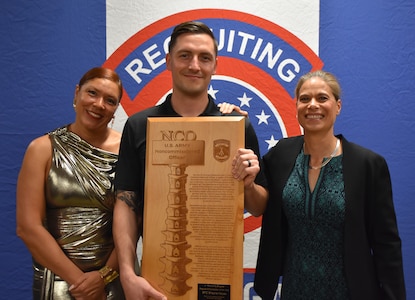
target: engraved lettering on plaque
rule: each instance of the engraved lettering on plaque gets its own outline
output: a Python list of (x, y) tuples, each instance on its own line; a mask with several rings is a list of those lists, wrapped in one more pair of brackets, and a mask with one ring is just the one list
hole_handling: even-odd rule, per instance
[(188, 176), (185, 172), (188, 165), (204, 165), (204, 154), (205, 146), (204, 141), (198, 141), (196, 134), (192, 131), (161, 131), (161, 140), (157, 140), (153, 141), (153, 147), (152, 164), (157, 165), (167, 165), (170, 169), (170, 174), (168, 174), (169, 190), (167, 197), (167, 217), (165, 221), (166, 228), (163, 232), (165, 239), (161, 245), (165, 250), (165, 255), (159, 259), (164, 265), (164, 270), (160, 275), (165, 281), (159, 286), (165, 291), (176, 296), (181, 296), (187, 293), (191, 288), (186, 282), (192, 275), (187, 272), (186, 267), (191, 261), (186, 255), (186, 250), (191, 247), (185, 237), (191, 233), (187, 229), (188, 220), (187, 215), (188, 210), (186, 204), (187, 200), (186, 189), (186, 181)]

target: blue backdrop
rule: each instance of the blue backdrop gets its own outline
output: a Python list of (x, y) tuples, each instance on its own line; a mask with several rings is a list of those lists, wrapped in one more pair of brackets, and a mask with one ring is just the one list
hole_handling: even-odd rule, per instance
[[(83, 73), (91, 67), (103, 64), (106, 58), (105, 13), (105, 1), (30, 1), (16, 0), (0, 2), (0, 84), (2, 96), (0, 114), (0, 200), (0, 267), (0, 299), (29, 299), (31, 295), (31, 258), (23, 243), (15, 236), (15, 183), (25, 149), (32, 139), (50, 130), (73, 120), (72, 102), (75, 85)], [(415, 182), (412, 178), (412, 172), (415, 168), (415, 97), (413, 91), (415, 76), (415, 2), (411, 0), (399, 1), (367, 1), (353, 3), (334, 0), (321, 2), (320, 19), (320, 56), (327, 70), (337, 75), (343, 88), (343, 108), (336, 125), (336, 133), (343, 133), (346, 137), (383, 155), (388, 161), (392, 178), (397, 216), (402, 239), (408, 299), (415, 299), (415, 223), (414, 219), (415, 203), (413, 197)]]

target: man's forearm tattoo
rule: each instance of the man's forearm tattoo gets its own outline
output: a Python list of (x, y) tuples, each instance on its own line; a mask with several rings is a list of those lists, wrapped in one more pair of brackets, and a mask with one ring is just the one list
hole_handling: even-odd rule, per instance
[(132, 210), (136, 212), (138, 211), (137, 202), (137, 195), (135, 192), (131, 191), (118, 190), (116, 196), (117, 194), (117, 200), (119, 200), (125, 202)]

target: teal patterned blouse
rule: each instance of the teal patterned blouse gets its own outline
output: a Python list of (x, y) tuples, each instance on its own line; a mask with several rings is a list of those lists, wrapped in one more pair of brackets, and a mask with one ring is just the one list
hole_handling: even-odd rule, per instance
[(290, 175), (283, 191), (283, 208), (288, 224), (288, 241), (285, 260), (282, 293), (282, 299), (333, 299), (340, 300), (349, 298), (344, 270), (344, 240), (345, 199), (342, 163), (342, 155), (335, 157), (325, 166), (321, 170), (313, 192), (309, 189), (308, 170), (310, 155), (304, 155), (302, 150), (297, 157), (295, 167)]

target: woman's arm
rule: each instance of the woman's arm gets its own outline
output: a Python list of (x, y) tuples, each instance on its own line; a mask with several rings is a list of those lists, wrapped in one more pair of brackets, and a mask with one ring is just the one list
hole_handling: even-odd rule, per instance
[[(70, 286), (70, 292), (73, 297), (82, 299), (86, 295), (88, 299), (102, 299), (104, 296), (106, 300), (106, 290), (105, 292), (106, 279), (102, 277), (101, 270), (97, 270), (89, 272), (85, 272), (82, 276), (78, 278), (77, 282), (76, 282)], [(118, 271), (118, 266), (117, 255), (115, 249), (113, 249), (105, 265), (113, 270)], [(113, 281), (116, 277), (112, 279)]]
[(70, 284), (74, 283), (83, 273), (64, 253), (56, 241), (46, 229), (43, 224), (45, 217), (46, 202), (44, 194), (46, 176), (49, 170), (52, 152), (50, 138), (46, 135), (32, 141), (26, 151), (18, 178), (16, 196), (16, 206), (17, 234), (24, 242), (34, 258), (39, 263), (52, 271)]
[(399, 236), (397, 223), (392, 194), (392, 188), (389, 170), (386, 161), (381, 157), (376, 157), (374, 164), (375, 166), (373, 174), (376, 178), (372, 187), (372, 193), (371, 214), (371, 224), (370, 237), (373, 254), (375, 261), (378, 279), (382, 287), (384, 299), (405, 299), (405, 287), (401, 247), (401, 240)]

